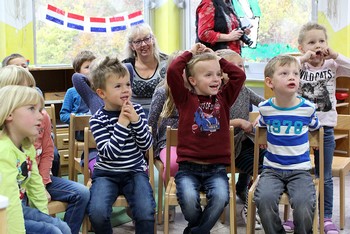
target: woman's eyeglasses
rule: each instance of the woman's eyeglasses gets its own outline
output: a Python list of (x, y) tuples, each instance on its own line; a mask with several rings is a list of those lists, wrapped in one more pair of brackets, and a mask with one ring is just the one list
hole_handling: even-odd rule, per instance
[(132, 41), (132, 42), (136, 47), (140, 47), (144, 41), (148, 46), (152, 41), (152, 35), (149, 35), (149, 36), (145, 38), (140, 40)]

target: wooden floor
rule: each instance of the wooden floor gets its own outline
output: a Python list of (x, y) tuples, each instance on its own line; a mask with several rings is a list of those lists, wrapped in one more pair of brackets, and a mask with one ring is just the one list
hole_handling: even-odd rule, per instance
[[(177, 207), (176, 212), (176, 217), (175, 222), (170, 224), (170, 234), (182, 234), (184, 229), (187, 224), (183, 217), (183, 216), (179, 207)], [(346, 178), (346, 186), (347, 184), (346, 193), (346, 205), (345, 229), (340, 232), (342, 234), (350, 234), (350, 174)], [(338, 178), (334, 178), (334, 202), (333, 219), (336, 224), (339, 225), (339, 198), (338, 193), (339, 189), (338, 184)], [(238, 234), (245, 234), (246, 230), (245, 225), (240, 213), (243, 206), (238, 200), (237, 203), (237, 218)], [(227, 208), (227, 220), (225, 224), (221, 224), (219, 221), (213, 229), (212, 229), (211, 233), (216, 234), (225, 234), (229, 233), (228, 218), (229, 214)], [(113, 228), (113, 233), (126, 233), (124, 234), (134, 233), (134, 228), (132, 222), (130, 222), (123, 225)], [(157, 233), (163, 233), (163, 225), (157, 225)], [(261, 230), (256, 232), (256, 234), (262, 234), (265, 232)]]

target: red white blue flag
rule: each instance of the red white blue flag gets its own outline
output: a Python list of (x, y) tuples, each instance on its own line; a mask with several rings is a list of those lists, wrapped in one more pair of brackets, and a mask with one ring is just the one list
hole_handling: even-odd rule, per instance
[(67, 16), (67, 27), (73, 29), (75, 29), (79, 30), (84, 31), (84, 16), (71, 13), (68, 13)]
[(122, 16), (118, 16), (110, 17), (109, 19), (111, 30), (111, 32), (122, 31), (127, 29), (125, 28), (127, 28), (125, 19), (124, 15), (120, 15)]
[(132, 26), (143, 23), (144, 21), (142, 14), (142, 12), (141, 11), (137, 11), (137, 12), (132, 13), (128, 15), (128, 19), (129, 19), (130, 26)]
[(58, 24), (63, 26), (64, 25), (65, 17), (65, 11), (58, 8), (49, 4), (48, 5), (46, 13), (46, 19), (50, 21)]
[(106, 18), (96, 17), (90, 17), (90, 31), (93, 32), (107, 32)]

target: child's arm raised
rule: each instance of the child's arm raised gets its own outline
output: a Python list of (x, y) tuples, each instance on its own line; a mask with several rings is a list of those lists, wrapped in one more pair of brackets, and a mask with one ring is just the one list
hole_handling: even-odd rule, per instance
[(192, 58), (193, 54), (189, 51), (185, 51), (185, 52), (173, 60), (171, 64), (169, 66), (167, 72), (167, 81), (169, 86), (171, 90), (172, 95), (174, 99), (174, 102), (179, 104), (180, 103), (185, 102), (187, 98), (186, 94), (190, 91), (185, 87), (185, 84), (182, 75), (188, 61)]

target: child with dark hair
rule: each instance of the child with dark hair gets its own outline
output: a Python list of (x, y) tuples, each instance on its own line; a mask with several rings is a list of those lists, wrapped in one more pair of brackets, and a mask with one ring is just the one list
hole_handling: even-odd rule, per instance
[(90, 123), (91, 130), (97, 145), (98, 155), (92, 179), (92, 185), (90, 189), (91, 195), (88, 212), (92, 226), (97, 234), (109, 234), (113, 233), (110, 219), (112, 211), (111, 208), (117, 197), (121, 194), (125, 196), (131, 209), (133, 218), (135, 225), (136, 233), (143, 234), (149, 234), (154, 233), (154, 224), (155, 204), (152, 187), (149, 182), (149, 177), (147, 173), (147, 164), (143, 153), (152, 146), (152, 135), (147, 124), (147, 120), (141, 104), (131, 103), (130, 99), (132, 95), (130, 77), (127, 67), (116, 58), (111, 58), (108, 57), (94, 61), (91, 67), (91, 75), (94, 90), (105, 103), (91, 118)]

